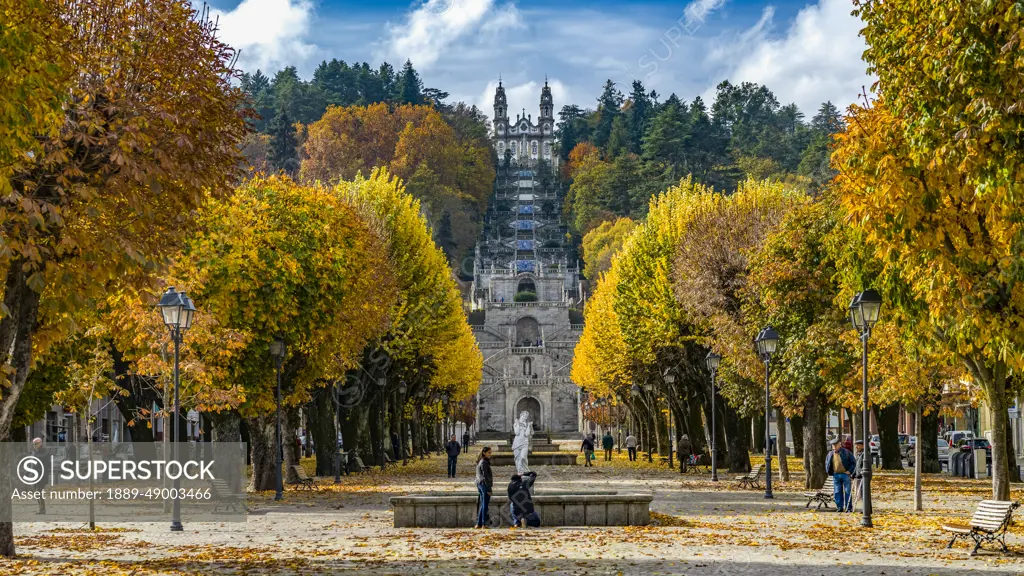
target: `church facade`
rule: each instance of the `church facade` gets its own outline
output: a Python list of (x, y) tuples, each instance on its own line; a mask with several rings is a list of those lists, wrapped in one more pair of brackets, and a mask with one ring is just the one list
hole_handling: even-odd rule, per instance
[(499, 160), (494, 194), (488, 208), (481, 238), (476, 247), (469, 319), (484, 359), (484, 374), (477, 398), (477, 419), (480, 438), (506, 439), (521, 411), (530, 412), (535, 430), (555, 434), (575, 434), (580, 428), (580, 390), (570, 379), (574, 349), (582, 330), (582, 292), (575, 249), (567, 237), (567, 228), (562, 216), (563, 191), (552, 173), (540, 173), (554, 168), (553, 124), (550, 88), (545, 85), (541, 98), (541, 116), (535, 124), (530, 117), (519, 117), (516, 124), (506, 123), (504, 87), (499, 86), (495, 99), (495, 127), (494, 144)]
[(521, 166), (536, 165), (539, 159), (557, 166), (558, 157), (555, 152), (554, 141), (555, 122), (554, 115), (554, 107), (551, 90), (546, 80), (541, 92), (539, 114), (536, 121), (524, 110), (517, 114), (515, 121), (510, 120), (505, 90), (500, 80), (494, 96), (493, 139), (498, 158), (504, 159), (507, 151), (511, 153), (511, 158)]

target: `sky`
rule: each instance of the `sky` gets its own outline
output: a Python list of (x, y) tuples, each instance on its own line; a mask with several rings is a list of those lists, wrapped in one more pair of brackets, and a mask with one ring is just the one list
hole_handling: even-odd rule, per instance
[(546, 77), (552, 88), (556, 112), (565, 103), (593, 109), (606, 79), (611, 79), (625, 93), (635, 78), (664, 98), (673, 93), (688, 101), (699, 95), (711, 104), (717, 83), (751, 81), (770, 87), (782, 104), (796, 103), (809, 119), (826, 99), (844, 109), (872, 82), (860, 57), (865, 47), (850, 0), (701, 0), (663, 1), (416, 0), (207, 0), (219, 22), (222, 40), (241, 50), (240, 67), (251, 72), (260, 69), (269, 74), (291, 64), (307, 79), (321, 61), (337, 58), (350, 62), (390, 63), (397, 68), (410, 59), (428, 86), (450, 92), (450, 100), (476, 104), (489, 116), (493, 110), (493, 95), (500, 76), (508, 96), (510, 115), (525, 109), (527, 114), (538, 115), (540, 89)]

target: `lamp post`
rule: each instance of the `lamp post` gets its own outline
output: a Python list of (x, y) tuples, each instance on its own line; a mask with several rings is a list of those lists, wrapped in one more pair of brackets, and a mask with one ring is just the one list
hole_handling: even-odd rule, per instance
[(341, 404), (340, 391), (338, 385), (338, 381), (336, 380), (333, 387), (332, 399), (335, 405), (336, 440), (336, 444), (333, 461), (334, 475), (334, 480), (335, 484), (340, 483), (341, 467), (341, 453), (342, 448), (341, 435), (341, 422), (342, 424), (341, 411), (342, 407)]
[(870, 484), (872, 473), (872, 458), (869, 440), (868, 373), (868, 342), (873, 325), (878, 321), (882, 302), (881, 295), (873, 289), (868, 289), (856, 295), (849, 306), (849, 314), (852, 326), (860, 333), (862, 344), (862, 365), (863, 421), (862, 430), (864, 445), (864, 465), (862, 471), (862, 477), (863, 513), (861, 525), (865, 527), (872, 527), (872, 510)]
[(766, 419), (765, 426), (765, 454), (766, 468), (765, 499), (773, 499), (771, 484), (771, 452), (770, 421), (771, 407), (769, 383), (770, 367), (770, 360), (777, 348), (779, 337), (778, 333), (769, 325), (760, 332), (755, 340), (758, 352), (765, 366), (765, 394), (766, 400), (765, 415)]
[[(656, 427), (658, 423), (657, 408), (657, 398), (654, 399), (653, 408), (651, 403), (647, 401), (646, 396), (644, 396), (643, 399), (645, 405), (651, 413), (652, 419), (651, 424)], [(648, 462), (653, 463), (653, 446), (651, 442), (652, 431), (648, 428), (647, 434), (648, 446)], [(650, 381), (645, 381), (642, 388), (649, 394), (651, 393), (653, 387)], [(658, 439), (658, 432), (655, 427), (654, 433), (655, 441)]]
[[(675, 439), (674, 430), (674, 423), (672, 415), (672, 402), (667, 398), (668, 412), (669, 451), (669, 456), (668, 464), (670, 469), (674, 468), (673, 460), (674, 448), (673, 444)], [(674, 394), (673, 383), (674, 385), (675, 376), (667, 371), (664, 375), (664, 380), (672, 394)]]
[[(180, 435), (178, 418), (180, 410), (179, 391), (180, 384), (179, 361), (179, 349), (184, 333), (191, 327), (196, 309), (193, 302), (185, 292), (177, 292), (174, 287), (169, 287), (161, 297), (159, 305), (164, 323), (169, 328), (174, 347), (173, 388), (174, 401), (173, 411), (174, 433), (173, 456), (175, 461), (179, 461), (179, 439)], [(171, 531), (183, 531), (180, 513), (180, 478), (176, 477), (173, 482), (174, 494), (172, 513)]]
[(407, 386), (404, 380), (401, 380), (397, 391), (398, 399), (396, 410), (399, 420), (400, 448), (402, 454), (403, 466), (407, 466), (406, 433), (406, 427), (404, 415), (405, 395), (407, 391)]
[(714, 483), (718, 481), (717, 468), (716, 424), (716, 374), (722, 357), (710, 350), (706, 358), (706, 363), (711, 375), (711, 457), (712, 475), (711, 479)]
[(270, 345), (270, 352), (275, 361), (276, 371), (276, 421), (275, 444), (276, 459), (275, 462), (275, 475), (276, 479), (275, 490), (275, 500), (279, 501), (283, 499), (283, 480), (282, 476), (283, 456), (281, 409), (281, 372), (282, 364), (286, 351), (285, 341), (279, 336), (275, 336)]

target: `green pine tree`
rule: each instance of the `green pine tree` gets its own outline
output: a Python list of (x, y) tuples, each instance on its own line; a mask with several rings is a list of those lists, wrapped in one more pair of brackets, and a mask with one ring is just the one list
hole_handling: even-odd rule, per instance
[(270, 135), (270, 162), (274, 169), (293, 175), (297, 173), (299, 166), (298, 143), (294, 128), (285, 110), (280, 110), (271, 122), (269, 127)]

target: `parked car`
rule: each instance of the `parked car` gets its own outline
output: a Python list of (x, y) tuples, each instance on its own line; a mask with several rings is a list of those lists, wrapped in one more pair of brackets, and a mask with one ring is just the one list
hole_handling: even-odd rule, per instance
[(943, 439), (947, 442), (949, 446), (958, 446), (961, 440), (975, 437), (974, 436), (973, 432), (968, 430), (958, 430), (947, 432), (943, 435)]
[[(937, 438), (938, 457), (940, 464), (940, 469), (944, 468), (948, 465), (949, 451), (949, 444), (942, 438)], [(913, 467), (915, 463), (914, 455), (916, 455), (912, 449), (907, 455), (908, 466)]]
[(971, 438), (962, 440), (958, 447), (962, 451), (972, 452), (978, 449), (984, 449), (986, 452), (986, 461), (990, 463), (992, 458), (992, 447), (989, 441), (985, 438)]
[(869, 441), (872, 458), (876, 461), (879, 457), (880, 440), (878, 435), (872, 435)]
[(913, 450), (916, 439), (916, 437), (905, 434), (899, 434), (898, 438), (899, 438), (900, 453), (903, 458), (906, 458), (908, 453)]

